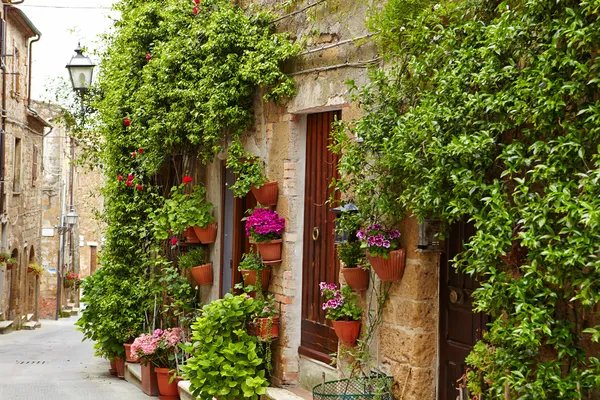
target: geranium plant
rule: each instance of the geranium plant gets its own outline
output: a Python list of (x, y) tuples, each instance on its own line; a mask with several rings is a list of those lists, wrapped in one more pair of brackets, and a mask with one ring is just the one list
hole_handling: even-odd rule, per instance
[(77, 288), (80, 286), (81, 282), (79, 276), (72, 271), (70, 271), (65, 277), (65, 287), (70, 288)]
[(357, 237), (361, 242), (361, 247), (367, 250), (371, 256), (380, 256), (384, 258), (388, 258), (390, 253), (400, 247), (399, 239), (401, 233), (397, 230), (385, 230), (382, 225), (375, 223), (363, 230), (362, 229), (357, 232)]
[(325, 300), (322, 305), (322, 309), (326, 311), (326, 318), (335, 321), (360, 321), (363, 310), (358, 305), (358, 299), (356, 294), (347, 286), (339, 290), (336, 284), (331, 283), (321, 282), (319, 285), (321, 293)]
[(246, 222), (245, 227), (246, 235), (258, 243), (270, 241), (281, 238), (285, 227), (285, 219), (279, 217), (279, 214), (274, 210), (258, 207), (253, 210), (251, 215), (244, 219)]
[(29, 264), (28, 269), (29, 271), (34, 273), (39, 276), (40, 275), (41, 275), (44, 269), (40, 264), (34, 262)]
[(177, 356), (179, 345), (184, 342), (184, 331), (180, 328), (170, 328), (165, 330), (157, 329), (151, 334), (143, 334), (135, 339), (131, 347), (132, 356), (134, 360), (142, 359), (143, 361), (148, 362), (158, 368), (164, 368), (175, 369), (178, 367)]

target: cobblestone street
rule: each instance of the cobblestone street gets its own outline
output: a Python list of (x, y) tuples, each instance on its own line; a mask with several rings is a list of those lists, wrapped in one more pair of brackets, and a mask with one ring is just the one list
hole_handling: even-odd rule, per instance
[(31, 331), (19, 331), (0, 336), (0, 400), (57, 400), (62, 399), (111, 400), (128, 400), (149, 399), (138, 388), (115, 376), (111, 376), (108, 371), (109, 365), (107, 361), (94, 356), (93, 342), (82, 342), (82, 334), (74, 329), (77, 316), (59, 321), (42, 320), (42, 328)]

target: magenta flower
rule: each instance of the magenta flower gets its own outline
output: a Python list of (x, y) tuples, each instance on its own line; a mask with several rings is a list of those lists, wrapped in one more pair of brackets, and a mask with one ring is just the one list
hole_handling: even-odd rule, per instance
[(246, 218), (245, 231), (247, 236), (252, 238), (259, 242), (264, 242), (280, 238), (285, 228), (285, 219), (280, 217), (276, 211), (266, 208), (256, 208), (249, 217)]

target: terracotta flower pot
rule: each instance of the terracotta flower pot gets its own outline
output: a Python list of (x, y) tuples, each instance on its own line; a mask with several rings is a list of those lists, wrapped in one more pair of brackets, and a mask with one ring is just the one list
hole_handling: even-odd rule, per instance
[(404, 273), (405, 261), (405, 249), (399, 249), (391, 252), (387, 259), (380, 256), (371, 256), (367, 251), (367, 256), (371, 265), (378, 276), (383, 281), (397, 281), (401, 279)]
[(198, 285), (202, 286), (211, 285), (213, 284), (213, 269), (211, 263), (191, 268), (191, 272)]
[(117, 376), (116, 362), (113, 360), (111, 360), (110, 363), (109, 373), (112, 375)]
[(250, 329), (250, 334), (258, 337), (265, 340), (270, 339), (274, 339), (279, 337), (279, 328), (280, 322), (279, 317), (272, 317), (272, 324), (269, 320), (269, 318), (257, 318), (253, 323), (251, 331)]
[(360, 333), (361, 321), (331, 321), (336, 334), (341, 341), (345, 344), (349, 346), (354, 346), (358, 337)]
[(213, 222), (215, 223), (210, 224), (203, 228), (195, 226), (193, 228), (196, 235), (199, 240), (202, 244), (208, 244), (216, 242), (217, 228), (217, 222)]
[(261, 256), (264, 261), (270, 261), (281, 260), (281, 253), (282, 239), (277, 239), (269, 242), (256, 243), (256, 245)]
[(130, 343), (126, 343), (122, 346), (124, 346), (125, 352), (125, 358), (127, 362), (132, 363), (138, 363), (139, 361), (133, 359), (131, 351), (131, 345)]
[(151, 396), (155, 396), (159, 394), (158, 385), (157, 375), (154, 368), (151, 363), (147, 362), (141, 364), (141, 378), (142, 390), (146, 395)]
[(185, 238), (185, 243), (190, 244), (198, 244), (201, 242), (200, 241), (196, 235), (194, 228), (194, 227), (189, 226), (183, 233), (183, 237)]
[(368, 289), (369, 285), (369, 271), (358, 266), (351, 268), (342, 268), (342, 273), (347, 283), (353, 290), (358, 291), (363, 291)]
[(257, 188), (253, 186), (251, 190), (254, 195), (256, 199), (261, 205), (268, 206), (273, 206), (277, 204), (278, 196), (278, 185), (276, 181), (272, 181), (265, 183), (262, 187)]
[(115, 363), (117, 372), (117, 376), (122, 379), (124, 379), (125, 367), (125, 360), (119, 357), (115, 357)]
[[(256, 276), (257, 278), (256, 270), (241, 270), (240, 272), (242, 273), (245, 285), (248, 286), (252, 285), (256, 285)], [(271, 268), (267, 267), (261, 271), (261, 282), (262, 290), (264, 291), (268, 290), (268, 288), (271, 276)]]
[(6, 263), (6, 268), (7, 270), (11, 270), (13, 266), (13, 264), (11, 263)]
[(169, 368), (155, 368), (157, 376), (158, 386), (160, 396), (158, 397), (162, 400), (174, 400), (179, 399), (179, 396), (177, 386), (177, 380), (173, 378), (173, 381), (169, 383), (171, 377), (174, 373), (169, 374)]

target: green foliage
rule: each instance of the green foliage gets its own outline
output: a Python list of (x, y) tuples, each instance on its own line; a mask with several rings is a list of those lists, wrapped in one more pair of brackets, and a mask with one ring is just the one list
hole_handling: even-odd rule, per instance
[(250, 192), (253, 186), (260, 187), (267, 182), (263, 165), (259, 158), (245, 151), (242, 144), (239, 140), (235, 140), (228, 148), (227, 168), (231, 169), (235, 176), (235, 182), (230, 188), (235, 197), (243, 197)]
[(179, 267), (183, 269), (187, 269), (206, 264), (206, 250), (202, 247), (196, 247), (191, 249), (185, 253), (180, 256), (178, 263)]
[(507, 384), (512, 397), (521, 399), (568, 398), (589, 398), (600, 386), (600, 368), (594, 343), (599, 341), (599, 327), (592, 317), (600, 297), (599, 191), (600, 165), (600, 108), (598, 104), (600, 29), (599, 2), (528, 0), (497, 2), (463, 0), (436, 4), (425, 3), (423, 8), (408, 15), (397, 15), (392, 10), (413, 4), (402, 0), (391, 0), (378, 24), (384, 46), (393, 50), (385, 69), (371, 71), (371, 84), (355, 91), (365, 116), (337, 130), (334, 150), (344, 153), (339, 166), (343, 178), (335, 184), (340, 190), (351, 193), (360, 209), (374, 218), (398, 219), (409, 209), (418, 218), (439, 217), (446, 223), (471, 220), (478, 229), (454, 263), (462, 270), (478, 278), (482, 286), (473, 293), (475, 309), (493, 316), (488, 332), (470, 356), (472, 394), (483, 392), (486, 398), (501, 398)]
[(192, 344), (184, 349), (192, 355), (183, 369), (184, 377), (192, 382), (190, 388), (195, 397), (206, 400), (211, 400), (215, 397), (222, 399), (231, 400), (242, 397), (256, 399), (265, 394), (268, 381), (265, 376), (264, 360), (260, 356), (260, 348), (257, 338), (248, 334), (247, 325), (257, 306), (253, 299), (244, 295), (235, 296), (227, 293), (224, 298), (213, 302), (203, 307), (202, 315), (192, 326)]
[[(40, 264), (34, 262), (29, 264), (29, 268), (30, 268), (32, 272), (39, 276), (40, 275), (43, 273), (44, 269)], [(15, 262), (16, 262), (16, 260), (12, 261)]]
[(153, 225), (154, 233), (157, 239), (162, 240), (167, 239), (171, 233), (180, 234), (191, 226), (205, 227), (214, 222), (214, 218), (212, 214), (213, 204), (206, 201), (206, 190), (204, 186), (198, 185), (194, 186), (189, 194), (184, 192), (187, 186), (185, 183), (178, 186), (171, 187), (170, 198), (164, 200), (163, 207), (153, 210), (149, 210), (149, 217)]
[(242, 271), (243, 270), (249, 270), (260, 271), (268, 267), (262, 262), (260, 255), (251, 250), (249, 253), (243, 254), (242, 259), (238, 266), (238, 270)]
[(365, 253), (361, 246), (361, 242), (348, 242), (337, 245), (337, 251), (339, 259), (344, 263), (346, 268), (354, 268), (360, 265), (365, 263)]
[(324, 303), (323, 307), (326, 312), (326, 318), (337, 321), (360, 321), (363, 310), (358, 305), (358, 297), (348, 285), (339, 290), (335, 284), (327, 284), (321, 281), (321, 292), (324, 299)]

